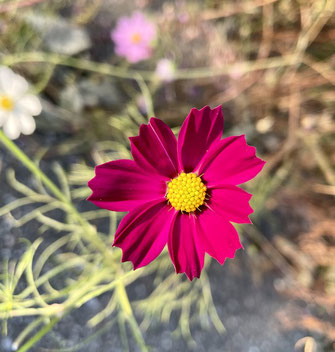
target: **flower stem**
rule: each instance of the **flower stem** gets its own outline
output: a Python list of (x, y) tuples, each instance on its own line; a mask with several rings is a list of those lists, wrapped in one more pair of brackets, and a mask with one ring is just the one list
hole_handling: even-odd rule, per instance
[(29, 349), (33, 346), (45, 335), (58, 323), (61, 318), (55, 317), (56, 318), (52, 318), (48, 324), (44, 326), (41, 330), (25, 343), (17, 352), (24, 352), (29, 351)]
[[(83, 235), (87, 241), (91, 243), (101, 252), (109, 266), (115, 267), (112, 255), (110, 251), (101, 238), (97, 234), (95, 229), (81, 215), (76, 209), (72, 203), (48, 177), (14, 142), (7, 137), (0, 128), (0, 140), (8, 150), (30, 170), (37, 178), (41, 180), (53, 195), (66, 205), (73, 216), (83, 228)], [(117, 289), (120, 302), (120, 307), (128, 318), (129, 323), (134, 336), (142, 351), (146, 351), (146, 347), (140, 330), (136, 321), (133, 315), (128, 296), (123, 283), (120, 281), (117, 286)], [(60, 319), (59, 317), (54, 318), (25, 344), (20, 348), (18, 352), (25, 352), (42, 338)]]
[[(156, 81), (157, 79), (154, 71), (142, 70), (136, 70), (118, 66), (114, 66), (109, 64), (96, 62), (84, 59), (57, 54), (40, 52), (27, 52), (23, 53), (10, 55), (5, 55), (1, 57), (1, 64), (8, 66), (12, 66), (16, 64), (25, 62), (46, 63), (66, 66), (110, 76), (133, 80), (140, 75), (145, 81)], [(225, 65), (221, 68), (210, 68), (206, 67), (200, 68), (189, 68), (176, 70), (174, 80), (189, 79), (212, 78), (228, 74), (234, 70), (240, 73), (246, 73), (260, 70), (294, 65), (300, 62), (297, 54), (294, 53), (283, 56), (251, 61), (246, 61)]]
[(84, 229), (83, 234), (89, 242), (91, 242), (105, 257), (109, 257), (109, 260), (111, 260), (110, 254), (105, 245), (103, 241), (97, 236), (94, 228), (84, 219), (81, 216), (71, 202), (61, 191), (33, 161), (19, 148), (17, 146), (14, 142), (7, 137), (0, 128), (0, 140), (10, 152), (26, 166), (37, 178), (41, 180), (54, 196), (64, 203), (72, 214), (77, 220)]
[(61, 191), (57, 187), (39, 168), (33, 161), (28, 158), (26, 154), (24, 154), (20, 148), (18, 148), (16, 144), (6, 136), (0, 128), (0, 140), (13, 155), (18, 159), (37, 177), (41, 180), (58, 199), (68, 204), (68, 201)]

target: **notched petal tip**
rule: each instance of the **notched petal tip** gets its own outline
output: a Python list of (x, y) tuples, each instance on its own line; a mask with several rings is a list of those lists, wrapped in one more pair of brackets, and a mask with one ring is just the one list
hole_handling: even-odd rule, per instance
[(184, 271), (181, 269), (177, 269), (175, 265), (174, 264), (175, 272), (177, 275), (180, 274), (185, 274), (185, 275), (189, 281), (193, 281), (195, 278), (200, 279), (201, 273), (202, 272), (198, 273), (189, 273), (188, 271)]
[(96, 191), (95, 187), (99, 184), (99, 179), (101, 172), (100, 172), (109, 162), (98, 165), (97, 164), (94, 168), (94, 172), (95, 174), (87, 183), (88, 187), (91, 189), (92, 193), (91, 195), (86, 198), (87, 201), (91, 201), (92, 202), (102, 200), (102, 198), (96, 197)]
[(244, 250), (244, 248), (241, 242), (240, 241), (240, 246), (235, 248), (234, 253), (230, 255), (227, 255), (227, 258), (232, 259), (234, 259), (236, 257), (236, 253), (239, 252), (237, 251), (241, 249)]
[(157, 118), (153, 116), (154, 117), (150, 117), (149, 122), (149, 124), (157, 123), (161, 123), (165, 124), (163, 121), (158, 118)]
[(258, 159), (258, 162), (264, 166), (266, 163), (266, 161), (260, 158), (256, 155), (257, 150), (256, 147), (249, 144), (248, 143), (246, 139), (246, 135), (245, 134), (241, 134), (243, 135), (238, 136), (242, 138), (246, 146), (246, 148), (248, 148), (254, 152), (253, 155), (254, 157)]
[(242, 244), (240, 244), (240, 247), (235, 249), (234, 253), (230, 255), (227, 255), (224, 259), (220, 260), (217, 258), (213, 257), (213, 259), (214, 259), (222, 266), (226, 263), (227, 259), (234, 260), (236, 256), (236, 253), (240, 250), (244, 250), (244, 248)]
[(244, 250), (244, 248), (242, 244), (240, 243), (239, 247), (237, 247), (235, 248), (233, 253), (229, 254), (226, 255), (226, 257), (220, 260), (219, 259), (219, 258), (212, 257), (222, 266), (223, 266), (227, 259), (229, 259), (234, 260), (236, 256), (236, 253), (240, 250)]
[(250, 215), (254, 213), (254, 209), (252, 207), (251, 209), (252, 211), (250, 213), (247, 217), (249, 221), (244, 223), (247, 224), (253, 224), (253, 222), (251, 218), (250, 219)]
[(121, 244), (117, 244), (115, 238), (112, 246), (113, 247), (119, 248), (122, 252), (121, 261), (123, 263), (127, 262), (131, 262), (134, 271), (147, 265), (147, 264), (140, 263), (136, 263), (134, 259), (130, 258), (129, 254), (126, 253), (126, 249), (124, 248), (123, 248)]
[(185, 274), (188, 280), (192, 282), (195, 278), (200, 279), (200, 275), (196, 276), (198, 275), (190, 276), (186, 273)]
[(142, 266), (140, 263), (136, 263), (134, 259), (130, 258), (129, 252), (127, 255), (126, 249), (122, 248), (122, 246), (120, 245), (112, 245), (114, 246), (121, 249), (122, 251), (122, 255), (121, 262), (123, 263), (127, 262), (131, 262), (132, 266), (133, 266), (133, 270), (135, 270), (145, 265), (142, 264)]
[(87, 197), (86, 200), (87, 201), (93, 201), (94, 199), (94, 185), (93, 185), (96, 180), (96, 176), (93, 177), (93, 178), (89, 180), (87, 184), (90, 189), (91, 189), (92, 193), (92, 194)]
[[(198, 119), (216, 120), (218, 119), (223, 122), (223, 115), (222, 106), (220, 105), (212, 109), (209, 105), (206, 105), (200, 109), (198, 109), (194, 107), (191, 109), (189, 114), (186, 119), (193, 117), (193, 118)], [(222, 135), (222, 131), (220, 131), (221, 133)]]
[(205, 105), (200, 109), (194, 108), (196, 107), (191, 108), (191, 113), (195, 113), (196, 114), (201, 113), (201, 114), (207, 110), (209, 112), (215, 111), (216, 113), (220, 113), (220, 111), (222, 115), (222, 105), (219, 105), (215, 107), (212, 109), (209, 105)]
[(94, 193), (92, 190), (92, 194), (88, 196), (85, 200), (88, 201), (92, 201), (90, 202), (94, 201)]

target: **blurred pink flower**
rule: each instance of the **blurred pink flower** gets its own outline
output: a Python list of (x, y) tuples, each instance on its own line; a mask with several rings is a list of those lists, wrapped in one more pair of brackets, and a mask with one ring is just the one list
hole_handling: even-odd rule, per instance
[(160, 60), (159, 60), (156, 67), (155, 73), (156, 75), (161, 81), (165, 82), (169, 82), (174, 81), (176, 68), (174, 62), (168, 59), (164, 58)]
[(152, 54), (152, 49), (156, 35), (156, 30), (155, 25), (151, 22), (140, 12), (136, 12), (130, 17), (122, 17), (117, 21), (116, 28), (111, 33), (111, 37), (115, 44), (115, 51), (117, 55), (124, 57), (131, 63), (135, 63), (149, 58)]

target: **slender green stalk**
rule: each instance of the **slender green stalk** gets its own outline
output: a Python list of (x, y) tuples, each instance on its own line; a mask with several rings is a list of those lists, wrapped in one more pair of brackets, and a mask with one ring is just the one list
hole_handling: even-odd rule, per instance
[(146, 345), (141, 332), (135, 320), (132, 310), (131, 306), (128, 299), (125, 299), (127, 296), (124, 285), (123, 286), (121, 282), (119, 282), (116, 288), (117, 295), (119, 296), (120, 307), (122, 310), (123, 316), (128, 322), (129, 323), (136, 341), (141, 349), (142, 352), (147, 352), (148, 350), (147, 346)]
[(41, 330), (25, 343), (17, 352), (24, 352), (29, 351), (29, 349), (33, 346), (45, 335), (58, 323), (61, 318), (55, 317), (50, 320), (49, 324), (45, 325)]
[[(71, 57), (64, 55), (50, 53), (36, 52), (29, 52), (20, 54), (4, 55), (0, 60), (2, 65), (12, 66), (16, 64), (27, 62), (42, 63), (46, 63), (66, 66), (110, 76), (132, 80), (140, 75), (145, 81), (156, 81), (157, 77), (153, 71), (141, 70), (135, 70), (123, 67), (106, 64), (78, 58)], [(175, 80), (188, 79), (211, 78), (221, 76), (237, 70), (242, 73), (245, 73), (259, 70), (293, 65), (299, 62), (297, 53), (289, 54), (290, 55), (252, 61), (246, 61), (234, 64), (230, 64), (220, 68), (212, 68), (180, 69), (175, 72)]]
[(136, 77), (136, 80), (142, 92), (142, 94), (144, 98), (147, 111), (149, 117), (151, 117), (155, 116), (153, 100), (152, 101), (152, 96), (150, 92), (149, 88), (145, 82), (145, 81), (141, 75), (140, 77), (139, 73)]
[[(73, 205), (70, 199), (67, 198), (59, 189), (19, 147), (4, 134), (0, 128), (0, 140), (10, 152), (26, 166), (38, 179), (42, 181), (47, 188), (51, 191), (51, 193), (66, 205), (73, 216), (83, 228), (83, 236), (101, 252), (110, 266), (115, 267), (112, 255), (94, 229), (80, 214)], [(126, 290), (122, 281), (119, 281), (117, 285), (118, 298), (120, 302), (120, 307), (127, 318), (134, 336), (142, 351), (146, 351), (147, 349), (140, 330), (134, 317)], [(24, 345), (20, 348), (19, 352), (25, 352), (42, 338), (61, 318), (53, 318), (50, 323), (43, 328)], [(44, 308), (36, 309), (31, 308), (26, 310), (27, 315), (39, 313)], [(74, 297), (73, 295), (67, 303), (71, 302), (71, 306), (66, 306), (70, 309), (72, 306), (80, 297)], [(99, 281), (102, 272), (94, 278), (94, 281)], [(81, 292), (82, 297), (83, 292)]]
[(306, 136), (304, 136), (303, 140), (311, 152), (319, 166), (326, 180), (330, 185), (335, 186), (335, 172), (332, 167), (331, 164), (328, 159), (327, 156), (322, 149), (319, 143), (318, 138), (316, 135), (311, 135), (306, 138)]
[(18, 159), (39, 179), (40, 179), (51, 192), (52, 194), (66, 205), (74, 217), (80, 224), (84, 228), (83, 235), (90, 242), (111, 262), (111, 256), (104, 243), (97, 235), (96, 237), (95, 229), (84, 219), (81, 216), (71, 202), (51, 180), (42, 171), (20, 148), (4, 134), (4, 133), (0, 128), (0, 140), (11, 153)]
[(65, 203), (68, 203), (68, 201), (61, 191), (57, 187), (38, 167), (33, 161), (28, 158), (26, 154), (24, 154), (20, 148), (18, 148), (16, 144), (6, 136), (0, 128), (0, 140), (13, 155), (17, 158), (36, 176), (43, 182), (56, 197)]
[(74, 352), (80, 350), (84, 347), (88, 347), (86, 346), (93, 340), (107, 332), (113, 325), (114, 324), (116, 319), (115, 318), (106, 323), (99, 329), (84, 339), (79, 343), (71, 347), (58, 349), (49, 349), (46, 351), (53, 352)]
[(16, 339), (13, 344), (13, 346), (17, 351), (17, 347), (21, 345), (22, 341), (35, 329), (41, 324), (42, 324), (45, 319), (45, 317), (39, 317), (33, 321), (23, 329), (19, 335)]

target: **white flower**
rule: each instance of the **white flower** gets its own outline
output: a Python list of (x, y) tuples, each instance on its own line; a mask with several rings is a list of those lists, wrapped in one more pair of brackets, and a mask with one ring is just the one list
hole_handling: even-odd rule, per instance
[(155, 72), (156, 75), (161, 81), (166, 82), (170, 82), (174, 80), (175, 76), (176, 68), (175, 64), (171, 60), (164, 58), (158, 61)]
[(28, 84), (25, 79), (8, 68), (0, 65), (0, 127), (3, 127), (4, 132), (9, 138), (14, 139), (18, 138), (21, 133), (28, 135), (33, 133), (36, 127), (34, 117), (32, 116), (39, 115), (42, 109), (39, 99), (35, 96), (28, 93)]

